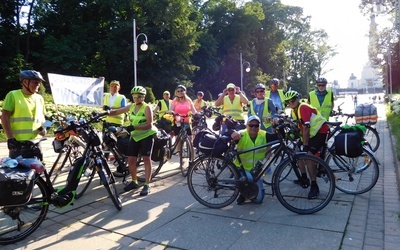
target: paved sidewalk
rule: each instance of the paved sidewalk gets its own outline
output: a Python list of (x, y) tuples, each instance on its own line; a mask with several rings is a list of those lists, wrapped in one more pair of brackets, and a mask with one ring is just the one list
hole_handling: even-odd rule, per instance
[[(392, 151), (393, 143), (381, 106), (379, 112), (381, 116), (377, 124), (381, 139), (381, 145), (377, 153), (380, 163), (380, 175), (377, 185), (369, 192), (356, 196), (348, 195), (336, 190), (334, 198), (326, 208), (313, 215), (297, 215), (287, 210), (270, 194), (271, 189), (267, 186), (267, 194), (262, 205), (248, 204), (241, 206), (233, 204), (223, 209), (209, 209), (197, 203), (190, 193), (186, 184), (186, 179), (182, 177), (177, 166), (177, 159), (173, 159), (154, 180), (150, 195), (146, 197), (139, 197), (140, 189), (133, 192), (123, 192), (124, 183), (118, 183), (118, 189), (122, 193), (123, 207), (122, 211), (117, 211), (103, 188), (96, 180), (84, 196), (75, 202), (74, 206), (63, 209), (52, 208), (42, 226), (26, 239), (18, 243), (0, 248), (3, 249), (157, 249), (317, 249), (335, 250), (340, 249), (400, 249), (400, 207), (397, 160)], [(50, 139), (43, 144), (48, 167), (54, 159)], [(5, 143), (0, 143), (0, 154), (5, 156), (7, 151)]]

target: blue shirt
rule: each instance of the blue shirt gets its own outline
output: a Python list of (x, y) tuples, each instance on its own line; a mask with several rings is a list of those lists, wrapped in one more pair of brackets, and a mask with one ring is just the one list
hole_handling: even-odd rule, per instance
[(282, 106), (282, 102), (280, 98), (279, 92), (278, 91), (276, 92), (270, 92), (270, 96), (269, 98), (271, 99), (275, 106), (276, 108), (277, 106), (278, 110), (284, 110), (284, 108)]

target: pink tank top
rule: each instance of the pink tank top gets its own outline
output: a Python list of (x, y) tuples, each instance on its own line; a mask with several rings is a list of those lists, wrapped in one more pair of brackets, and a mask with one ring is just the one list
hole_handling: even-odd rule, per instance
[(191, 106), (188, 100), (182, 103), (183, 102), (173, 101), (174, 109), (173, 111), (181, 116), (181, 121), (183, 123), (189, 123), (190, 121), (190, 117), (182, 117), (183, 116), (188, 116), (189, 111), (191, 111)]

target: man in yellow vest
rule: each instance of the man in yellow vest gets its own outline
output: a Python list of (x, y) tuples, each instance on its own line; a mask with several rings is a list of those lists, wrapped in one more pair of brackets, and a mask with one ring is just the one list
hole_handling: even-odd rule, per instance
[(321, 77), (321, 78), (316, 79), (316, 81), (317, 89), (309, 93), (308, 102), (311, 105), (316, 108), (327, 121), (329, 121), (329, 118), (332, 111), (334, 107), (334, 101), (333, 92), (330, 90), (326, 90), (327, 81), (326, 79)]
[(266, 92), (266, 93), (265, 97), (272, 100), (276, 108), (278, 113), (284, 113), (285, 105), (284, 97), (284, 93), (282, 89), (278, 89), (280, 81), (276, 78), (274, 78), (270, 80), (269, 84), (270, 90)]
[[(236, 86), (232, 83), (229, 83), (223, 91), (222, 95), (216, 100), (215, 105), (217, 107), (222, 105), (222, 113), (225, 115), (230, 116), (234, 119), (242, 123), (244, 123), (243, 109), (243, 105), (248, 105), (248, 99), (240, 89), (240, 88)], [(222, 123), (222, 129), (221, 133), (223, 134), (226, 130), (226, 125)]]
[(154, 111), (155, 114), (159, 114), (157, 116), (157, 118), (161, 118), (167, 111), (169, 111), (170, 106), (172, 101), (170, 99), (170, 92), (168, 91), (164, 91), (163, 94), (163, 99), (159, 100)]
[[(231, 138), (235, 140), (240, 140), (237, 144), (237, 150), (244, 150), (263, 145), (267, 143), (267, 139), (266, 132), (260, 129), (261, 123), (260, 119), (256, 116), (250, 116), (247, 121), (246, 129), (238, 131), (234, 131), (231, 135)], [(247, 152), (239, 155), (242, 163), (245, 170), (245, 174), (250, 181), (254, 180), (252, 176), (260, 173), (256, 172), (261, 170), (259, 165), (262, 160), (266, 157), (265, 154), (266, 150), (263, 148), (258, 150)], [(252, 202), (258, 204), (262, 203), (265, 193), (263, 187), (262, 177), (257, 181), (258, 191), (257, 196), (251, 199)], [(246, 199), (243, 195), (240, 195), (237, 200), (237, 204), (241, 205), (245, 203)], [(235, 159), (235, 165), (239, 167), (239, 161)]]
[[(303, 151), (315, 156), (325, 143), (329, 129), (329, 125), (325, 124), (326, 120), (318, 111), (317, 109), (304, 102), (300, 102), (300, 94), (296, 91), (290, 90), (285, 93), (285, 100), (288, 106), (292, 109), (291, 114), (292, 118), (299, 121), (298, 125), (301, 132), (301, 137), (303, 145)], [(316, 181), (317, 173), (317, 168), (315, 165), (311, 166), (308, 164), (307, 168), (310, 179), (307, 176), (307, 172), (305, 166), (299, 166), (302, 173), (302, 177), (300, 181), (294, 181), (305, 189), (311, 186), (308, 195), (308, 199), (316, 199), (319, 194), (319, 188)]]
[[(24, 70), (20, 72), (19, 79), (22, 84), (22, 89), (10, 91), (6, 96), (3, 105), (1, 120), (2, 126), (8, 139), (7, 142), (10, 158), (15, 158), (21, 154), (21, 141), (25, 141), (37, 138), (39, 135), (44, 137), (46, 131), (42, 126), (45, 121), (45, 107), (43, 97), (37, 93), (40, 87), (41, 83), (45, 81), (39, 72), (32, 70)], [(44, 159), (40, 148), (33, 153), (41, 160)]]
[[(121, 107), (125, 107), (127, 103), (125, 95), (119, 94), (120, 89), (120, 85), (119, 81), (115, 80), (114, 80), (110, 82), (110, 93), (105, 93), (104, 96), (104, 109), (116, 109)], [(124, 124), (125, 114), (119, 114), (121, 115), (113, 116), (107, 116), (105, 120), (111, 125), (116, 126), (121, 126)]]

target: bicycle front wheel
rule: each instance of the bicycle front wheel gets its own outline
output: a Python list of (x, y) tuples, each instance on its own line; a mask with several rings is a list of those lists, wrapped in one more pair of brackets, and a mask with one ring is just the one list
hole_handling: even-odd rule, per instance
[(336, 182), (336, 188), (345, 193), (352, 194), (361, 194), (366, 192), (370, 190), (374, 187), (378, 180), (379, 176), (379, 168), (377, 160), (374, 156), (369, 150), (364, 147), (363, 152), (360, 156), (352, 158), (340, 155), (330, 154), (327, 157), (326, 161), (331, 169), (335, 176)]
[(201, 157), (196, 160), (192, 166), (188, 169), (187, 181), (190, 192), (197, 201), (203, 205), (210, 208), (222, 208), (231, 204), (239, 196), (239, 189), (236, 184), (240, 176), (235, 166), (224, 162), (224, 158), (214, 157)]
[[(328, 205), (334, 195), (335, 185), (334, 175), (327, 164), (319, 158), (311, 155), (300, 154), (296, 154), (293, 160), (286, 158), (277, 168), (273, 176), (273, 187), (277, 198), (282, 205), (289, 210), (295, 213), (302, 214), (311, 214), (319, 211)], [(302, 186), (299, 182), (301, 177), (300, 168), (302, 167), (313, 170), (317, 172), (317, 182), (319, 190), (319, 193), (317, 197), (312, 199), (308, 198), (310, 187)]]
[(117, 209), (120, 210), (122, 209), (122, 203), (117, 190), (116, 187), (115, 182), (116, 184), (115, 178), (112, 173), (105, 159), (102, 159), (102, 165), (101, 169), (99, 169), (98, 173), (101, 180), (108, 193), (110, 198)]
[(180, 163), (180, 169), (183, 176), (186, 177), (190, 163), (193, 159), (194, 153), (193, 146), (189, 138), (187, 138), (181, 142), (180, 153), (179, 151)]
[(364, 135), (364, 139), (367, 141), (370, 148), (373, 152), (376, 152), (380, 145), (380, 139), (379, 134), (376, 129), (368, 125), (366, 125), (366, 131)]
[(48, 212), (49, 204), (47, 201), (48, 194), (45, 181), (38, 176), (35, 182), (31, 200), (26, 204), (19, 206), (0, 206), (0, 244), (2, 245), (11, 244), (22, 240), (34, 232), (44, 220)]

